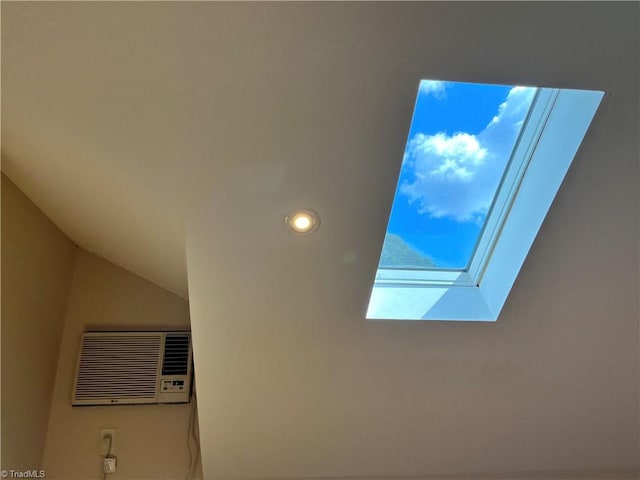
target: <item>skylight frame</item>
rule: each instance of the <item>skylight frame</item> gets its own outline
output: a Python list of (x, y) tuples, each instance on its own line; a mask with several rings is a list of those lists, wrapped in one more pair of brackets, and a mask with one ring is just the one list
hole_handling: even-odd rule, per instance
[(530, 108), (469, 263), (464, 270), (378, 268), (367, 313), (369, 319), (496, 321), (530, 248), (604, 95), (601, 91), (538, 88)]
[(462, 268), (418, 267), (409, 268), (397, 267), (388, 267), (378, 268), (375, 282), (387, 284), (454, 285), (477, 286), (488, 261), (499, 232), (505, 221), (506, 215), (531, 158), (535, 143), (539, 137), (557, 96), (559, 89), (541, 89), (537, 88), (518, 135), (484, 222), (466, 266)]
[(532, 160), (537, 145), (543, 133), (561, 89), (543, 88), (538, 88), (532, 102), (504, 173), (497, 190), (482, 230), (465, 271), (473, 278), (475, 284), (479, 285), (492, 253), (525, 175)]

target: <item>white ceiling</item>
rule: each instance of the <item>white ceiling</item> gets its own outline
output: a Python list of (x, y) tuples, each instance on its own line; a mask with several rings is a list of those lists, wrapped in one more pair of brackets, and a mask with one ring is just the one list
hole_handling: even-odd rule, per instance
[[(499, 475), (552, 476), (551, 472), (629, 471), (638, 466), (638, 4), (466, 3), (24, 3), (2, 2), (2, 170), (76, 243), (186, 298), (188, 277), (198, 388), (203, 465), (206, 478), (369, 476)], [(608, 93), (497, 324), (367, 322), (363, 318), (391, 203), (419, 78), (600, 89)], [(285, 234), (282, 216), (294, 206), (314, 207), (323, 218), (319, 233), (302, 241)], [(344, 262), (346, 253), (355, 254), (356, 262)]]

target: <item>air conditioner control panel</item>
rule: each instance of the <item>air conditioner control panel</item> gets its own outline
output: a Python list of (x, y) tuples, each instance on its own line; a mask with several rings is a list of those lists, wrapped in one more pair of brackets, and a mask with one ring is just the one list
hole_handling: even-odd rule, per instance
[(175, 380), (167, 379), (163, 379), (161, 382), (161, 392), (180, 392), (184, 391), (187, 387), (184, 379)]
[(191, 376), (178, 375), (166, 376), (167, 375), (159, 377), (158, 402), (161, 403), (188, 403), (191, 391)]

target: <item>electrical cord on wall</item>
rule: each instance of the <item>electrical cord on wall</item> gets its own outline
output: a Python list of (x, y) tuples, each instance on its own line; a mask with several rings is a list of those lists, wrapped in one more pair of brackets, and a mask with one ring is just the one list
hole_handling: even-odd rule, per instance
[(184, 480), (189, 480), (191, 476), (192, 472), (193, 464), (193, 453), (191, 447), (191, 434), (192, 426), (194, 415), (194, 402), (192, 396), (191, 400), (190, 419), (189, 417), (187, 436), (187, 446), (189, 454), (189, 460), (187, 474)]
[[(187, 444), (189, 455), (189, 466), (185, 480), (188, 480), (192, 477), (194, 466), (197, 462), (200, 450), (198, 439), (195, 434), (195, 429), (196, 407), (195, 380), (194, 381), (194, 390), (191, 399), (191, 409), (187, 435)], [(196, 447), (194, 456), (192, 448), (192, 440)]]
[[(108, 447), (106, 455), (104, 457), (105, 459), (111, 457), (111, 452), (113, 440), (112, 435), (109, 434), (104, 437), (108, 439)], [(102, 480), (106, 480), (106, 476), (107, 474), (104, 470), (104, 463), (103, 465), (103, 471)]]

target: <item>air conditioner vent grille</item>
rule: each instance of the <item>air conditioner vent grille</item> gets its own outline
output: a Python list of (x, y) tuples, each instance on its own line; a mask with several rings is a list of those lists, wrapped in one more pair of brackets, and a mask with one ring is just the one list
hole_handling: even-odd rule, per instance
[(116, 399), (124, 401), (138, 399), (155, 399), (157, 395), (158, 371), (158, 364), (161, 353), (161, 335), (137, 335), (127, 336), (97, 335), (93, 336), (85, 335), (83, 339), (81, 357), (78, 369), (76, 387), (74, 396), (76, 400), (85, 400)]
[(166, 335), (165, 339), (164, 354), (162, 369), (162, 375), (185, 375), (188, 373), (189, 365), (189, 349), (190, 339), (189, 335)]

